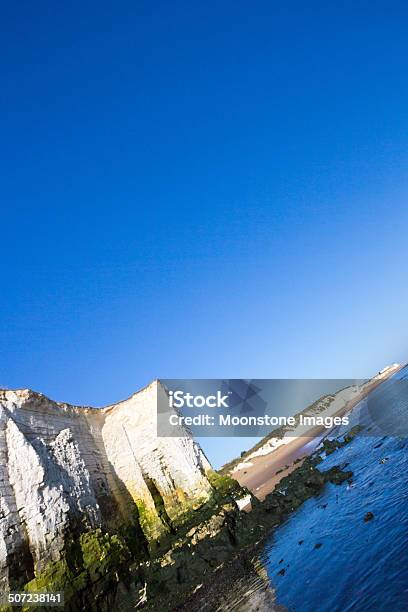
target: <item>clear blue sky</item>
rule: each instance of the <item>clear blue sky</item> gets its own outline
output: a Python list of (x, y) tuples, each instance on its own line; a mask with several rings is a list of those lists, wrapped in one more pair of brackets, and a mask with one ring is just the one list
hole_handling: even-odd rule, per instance
[[(1, 23), (1, 224), (0, 387), (31, 387), (59, 400), (99, 406), (123, 398), (156, 377), (365, 377), (392, 360), (407, 360), (408, 150), (408, 6), (402, 2), (120, 2), (60, 2), (5, 3)], [(221, 450), (210, 447), (207, 453), (219, 460)]]

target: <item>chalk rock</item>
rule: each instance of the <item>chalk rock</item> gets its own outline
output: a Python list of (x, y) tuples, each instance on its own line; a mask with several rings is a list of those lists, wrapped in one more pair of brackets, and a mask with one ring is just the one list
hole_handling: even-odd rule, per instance
[(213, 492), (207, 474), (211, 467), (199, 446), (185, 429), (178, 438), (157, 438), (157, 394), (166, 394), (163, 386), (157, 381), (124, 401), (101, 409), (73, 406), (52, 401), (41, 394), (27, 390), (9, 391), (0, 389), (0, 592), (16, 588), (29, 580), (49, 562), (60, 559), (68, 538), (81, 531), (97, 528), (109, 529), (137, 523), (140, 534), (149, 544), (159, 539), (182, 520), (190, 510), (204, 504)]

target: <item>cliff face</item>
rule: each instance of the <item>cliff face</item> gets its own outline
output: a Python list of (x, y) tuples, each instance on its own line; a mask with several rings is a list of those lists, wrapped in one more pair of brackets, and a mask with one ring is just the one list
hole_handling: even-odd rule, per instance
[(107, 531), (125, 527), (132, 532), (132, 538), (142, 546), (151, 546), (180, 523), (191, 510), (199, 507), (209, 499), (213, 490), (207, 476), (210, 466), (199, 446), (191, 437), (171, 438), (158, 438), (156, 434), (156, 411), (157, 395), (166, 393), (160, 383), (155, 382), (127, 400), (103, 409), (81, 408), (54, 402), (39, 394), (28, 390), (0, 391), (0, 591), (6, 591), (28, 582), (50, 562), (61, 558), (68, 537), (86, 531), (100, 528)]

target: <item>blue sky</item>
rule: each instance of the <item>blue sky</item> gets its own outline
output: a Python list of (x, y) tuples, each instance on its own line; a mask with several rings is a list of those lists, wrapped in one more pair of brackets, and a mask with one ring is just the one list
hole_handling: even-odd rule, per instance
[[(123, 398), (155, 378), (365, 377), (392, 360), (407, 360), (407, 307), (408, 151), (407, 8), (405, 3), (346, 2), (334, 7), (325, 2), (235, 2), (127, 2), (21, 3), (4, 7), (1, 27), (1, 217), (0, 386), (31, 387), (54, 398), (80, 404), (103, 405)], [(206, 451), (218, 461), (221, 450), (210, 445)]]

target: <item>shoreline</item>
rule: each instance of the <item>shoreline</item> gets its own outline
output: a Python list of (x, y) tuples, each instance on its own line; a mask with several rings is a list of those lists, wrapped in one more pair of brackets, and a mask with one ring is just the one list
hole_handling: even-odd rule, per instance
[[(253, 457), (247, 456), (248, 465), (245, 466), (245, 460), (241, 464), (241, 468), (230, 471), (229, 475), (236, 480), (242, 486), (247, 488), (261, 501), (274, 490), (276, 486), (284, 477), (289, 475), (295, 469), (300, 466), (304, 459), (314, 452), (323, 438), (330, 434), (334, 428), (328, 429), (322, 426), (318, 426), (309, 430), (307, 434), (296, 437), (291, 441), (281, 445), (266, 454)], [(399, 364), (398, 367), (392, 367), (380, 377), (381, 373), (365, 384), (358, 395), (351, 399), (331, 416), (340, 417), (349, 413), (375, 389), (402, 369), (404, 365)], [(250, 503), (242, 509), (250, 512)]]
[[(242, 550), (239, 554), (231, 559), (224, 565), (216, 569), (213, 575), (213, 581), (205, 582), (183, 602), (174, 608), (174, 612), (189, 612), (193, 609), (198, 612), (216, 612), (230, 605), (229, 594), (233, 588), (237, 603), (244, 612), (256, 612), (262, 610), (268, 610), (272, 612), (286, 612), (286, 608), (277, 602), (275, 591), (262, 564), (260, 557), (264, 544), (263, 540), (246, 549)], [(223, 591), (223, 587), (227, 581), (230, 587), (227, 592)]]
[[(203, 575), (199, 585), (182, 601), (173, 607), (174, 612), (187, 612), (192, 609), (202, 612), (216, 612), (222, 610), (240, 609), (244, 612), (259, 612), (259, 610), (270, 610), (274, 612), (283, 612), (288, 609), (277, 601), (275, 588), (265, 568), (262, 553), (267, 540), (306, 500), (319, 494), (328, 482), (338, 486), (354, 477), (352, 471), (344, 471), (345, 466), (334, 466), (325, 471), (317, 468), (324, 460), (318, 451), (302, 463), (296, 465), (292, 475), (284, 479), (285, 494), (278, 491), (271, 492), (263, 502), (255, 504), (252, 512), (242, 513), (240, 523), (235, 526), (236, 541), (234, 546), (235, 551), (208, 576)], [(358, 426), (348, 432), (343, 440), (336, 440), (333, 451), (350, 443), (360, 431)], [(230, 588), (225, 590), (226, 580)], [(235, 608), (235, 601), (240, 606)]]

